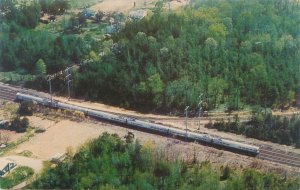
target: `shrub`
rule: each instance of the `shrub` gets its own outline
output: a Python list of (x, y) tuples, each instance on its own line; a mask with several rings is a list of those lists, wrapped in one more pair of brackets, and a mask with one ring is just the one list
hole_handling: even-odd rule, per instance
[(24, 117), (22, 119), (18, 116), (17, 116), (13, 118), (11, 122), (10, 129), (15, 131), (19, 133), (24, 132), (25, 132), (28, 127), (29, 127), (29, 122), (28, 118)]
[(29, 167), (24, 166), (20, 166), (22, 167), (19, 167), (14, 170), (9, 174), (5, 177), (1, 178), (0, 183), (0, 187), (5, 189), (14, 187), (16, 185), (22, 182), (31, 177), (34, 173), (33, 169)]
[(25, 101), (23, 101), (20, 106), (18, 110), (18, 113), (23, 116), (26, 115), (26, 116), (30, 116), (32, 115), (34, 110), (34, 106), (33, 102)]

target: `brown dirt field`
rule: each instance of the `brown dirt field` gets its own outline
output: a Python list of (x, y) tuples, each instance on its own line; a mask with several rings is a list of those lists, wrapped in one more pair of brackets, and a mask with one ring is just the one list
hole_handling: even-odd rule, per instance
[[(23, 136), (24, 136), (24, 133), (16, 133), (18, 132), (8, 130), (0, 129), (0, 134), (2, 138), (7, 135), (8, 135), (8, 141), (7, 141), (8, 143), (16, 141)], [(1, 141), (0, 143), (1, 145)]]
[(29, 116), (31, 117), (28, 117), (30, 123), (30, 127), (31, 126), (35, 128), (39, 128), (46, 129), (54, 125), (57, 122), (50, 120), (39, 117), (33, 116)]
[(83, 126), (82, 123), (79, 123), (67, 120), (63, 120), (59, 122), (48, 128), (45, 132), (37, 134), (32, 138), (28, 141), (18, 146), (14, 151), (16, 153), (22, 152), (26, 150), (32, 152), (34, 156), (46, 160), (48, 160), (52, 158), (56, 155), (65, 153), (67, 147), (71, 146), (72, 148), (76, 148), (85, 142), (89, 139), (94, 138), (98, 136), (102, 133), (101, 128), (97, 128), (93, 125), (87, 124)]
[(4, 166), (8, 163), (10, 162), (14, 162), (17, 163), (17, 166), (27, 166), (32, 168), (35, 172), (35, 173), (39, 173), (42, 170), (43, 166), (43, 160), (35, 158), (27, 158), (29, 157), (19, 156), (12, 155), (10, 156), (0, 157), (0, 166)]
[[(90, 9), (96, 12), (100, 10), (100, 11), (107, 12), (121, 12), (126, 13), (130, 11), (130, 10), (145, 9), (153, 8), (157, 0), (103, 0), (105, 1), (96, 4), (90, 7)], [(187, 1), (185, 0), (178, 1), (174, 0), (170, 2), (170, 8), (170, 9), (174, 9), (178, 8), (187, 4)], [(168, 9), (169, 7), (168, 3), (166, 3), (165, 6), (166, 9)], [(135, 7), (134, 5), (135, 2)]]

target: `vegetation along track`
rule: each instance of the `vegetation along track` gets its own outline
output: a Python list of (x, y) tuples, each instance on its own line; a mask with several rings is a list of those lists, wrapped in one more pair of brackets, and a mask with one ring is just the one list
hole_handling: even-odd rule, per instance
[(286, 152), (282, 150), (271, 148), (273, 147), (263, 145), (258, 147), (260, 147), (260, 153), (258, 157), (261, 159), (279, 163), (284, 164), (295, 167), (299, 167), (300, 169), (300, 155), (295, 153), (290, 152)]
[[(261, 145), (260, 148), (260, 153), (258, 157), (259, 158), (263, 160), (266, 160), (278, 163), (289, 165), (295, 167), (300, 167), (300, 155), (295, 153), (287, 152), (277, 149), (273, 149), (273, 148), (269, 146)], [(18, 87), (5, 85), (0, 83), (0, 99), (2, 99), (10, 101), (14, 101), (16, 96), (17, 91), (18, 92), (22, 92), (31, 94), (35, 94), (31, 90)], [(170, 118), (162, 118), (162, 120), (167, 120)], [(174, 120), (181, 120), (181, 119), (181, 118), (177, 119), (175, 117)], [(154, 119), (152, 118), (143, 118), (144, 119)], [(142, 119), (141, 115), (140, 117), (136, 117)], [(157, 119), (155, 120), (161, 120), (159, 119), (155, 118)], [(182, 120), (184, 120), (184, 118), (183, 117)], [(128, 114), (123, 114), (126, 115)], [(172, 120), (173, 120), (173, 119), (169, 119)]]

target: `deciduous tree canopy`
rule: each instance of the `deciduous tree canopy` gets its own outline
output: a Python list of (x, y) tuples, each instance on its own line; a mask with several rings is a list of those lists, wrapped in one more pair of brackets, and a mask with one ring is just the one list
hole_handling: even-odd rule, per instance
[(266, 174), (258, 172), (252, 169), (246, 169), (243, 171), (236, 171), (227, 167), (219, 169), (213, 168), (209, 162), (191, 164), (181, 161), (168, 161), (168, 156), (161, 150), (155, 154), (155, 150), (147, 145), (141, 146), (138, 141), (126, 143), (116, 135), (103, 134), (98, 139), (94, 140), (84, 147), (81, 148), (74, 156), (69, 152), (66, 160), (53, 168), (47, 168), (42, 175), (35, 180), (29, 187), (36, 189), (121, 189), (125, 190), (150, 189), (163, 189), (167, 190), (180, 189), (190, 189), (217, 190), (226, 189), (230, 190), (234, 189), (249, 190), (258, 189), (299, 190), (300, 182), (298, 179), (285, 180), (278, 176), (273, 174)]
[[(187, 7), (174, 12), (164, 12), (161, 3), (157, 3), (153, 14), (138, 21), (128, 21), (121, 31), (113, 35), (112, 39), (105, 38), (98, 40), (88, 35), (84, 36), (73, 34), (55, 34), (42, 30), (28, 30), (36, 25), (36, 15), (40, 9), (47, 9), (47, 1), (22, 5), (18, 8), (14, 5), (15, 1), (2, 0), (0, 8), (6, 14), (2, 14), (1, 27), (0, 68), (7, 71), (14, 70), (31, 73), (36, 72), (36, 63), (40, 58), (46, 63), (47, 73), (54, 73), (68, 65), (88, 59), (92, 61), (82, 67), (78, 73), (74, 74), (74, 94), (79, 97), (102, 101), (147, 111), (152, 110), (158, 110), (169, 111), (173, 109), (181, 109), (188, 105), (195, 109), (199, 101), (198, 96), (203, 93), (203, 104), (207, 105), (204, 109), (213, 109), (222, 104), (227, 105), (228, 110), (237, 109), (246, 104), (273, 107), (282, 107), (294, 105), (299, 87), (300, 34), (299, 29), (300, 16), (299, 1), (257, 0), (248, 1), (236, 0), (219, 0), (211, 1), (195, 0)], [(71, 28), (80, 25), (78, 18), (70, 17)], [(68, 8), (64, 5), (60, 5), (61, 1), (57, 0), (52, 3)]]

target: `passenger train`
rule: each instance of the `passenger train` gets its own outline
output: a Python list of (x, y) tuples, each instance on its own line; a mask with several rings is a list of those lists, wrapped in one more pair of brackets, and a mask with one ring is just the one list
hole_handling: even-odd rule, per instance
[(205, 144), (210, 145), (245, 154), (255, 156), (259, 154), (259, 147), (242, 143), (235, 142), (233, 141), (211, 136), (210, 135), (197, 133), (192, 132), (173, 128), (141, 120), (128, 117), (120, 116), (109, 113), (104, 112), (73, 105), (63, 103), (55, 101), (51, 101), (48, 99), (21, 93), (17, 93), (16, 99), (22, 101), (31, 101), (36, 102), (40, 104), (54, 108), (60, 109), (64, 109), (74, 111), (76, 110), (84, 113), (88, 116), (103, 120), (125, 125), (129, 127), (144, 131), (146, 131), (166, 136), (171, 136), (179, 139), (183, 139), (187, 141), (196, 141)]

